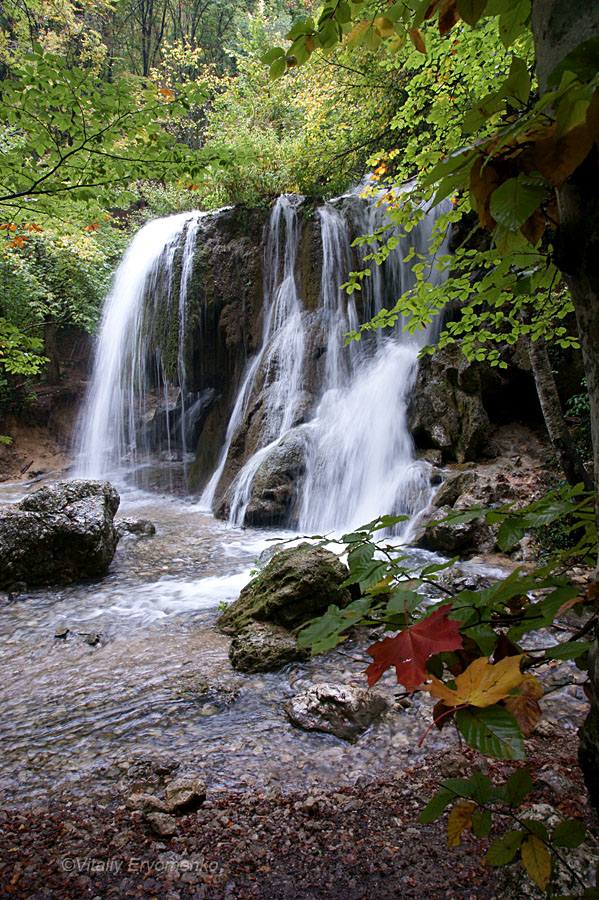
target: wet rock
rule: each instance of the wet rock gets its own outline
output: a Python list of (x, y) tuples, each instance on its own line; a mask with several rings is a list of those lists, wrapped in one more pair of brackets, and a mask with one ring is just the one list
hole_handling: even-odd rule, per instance
[(419, 362), (417, 377), (412, 394), (413, 398), (410, 411), (410, 427), (418, 447), (440, 450), (444, 460), (454, 459), (461, 462), (477, 458), (487, 446), (489, 431), (489, 418), (482, 403), (480, 364), (466, 360), (458, 345), (448, 345), (431, 356), (424, 356)]
[(484, 517), (464, 522), (443, 521), (452, 511), (451, 507), (444, 506), (435, 510), (431, 520), (415, 539), (415, 545), (420, 548), (445, 553), (452, 556), (462, 554), (491, 551), (495, 548), (495, 540), (490, 528), (485, 524)]
[(290, 663), (308, 659), (309, 651), (298, 648), (296, 639), (293, 634), (280, 626), (267, 623), (253, 622), (246, 626), (244, 630), (234, 638), (230, 645), (229, 656), (232, 665), (236, 670), (248, 673), (271, 671), (277, 670)]
[(269, 622), (291, 629), (325, 612), (329, 605), (334, 604), (343, 609), (351, 600), (351, 594), (342, 584), (348, 576), (348, 570), (332, 552), (303, 543), (298, 547), (277, 553), (259, 575), (243, 588), (238, 599), (230, 605), (217, 622), (219, 628), (226, 633), (238, 634), (253, 620)]
[(268, 455), (259, 467), (253, 480), (250, 499), (245, 516), (245, 524), (258, 527), (288, 524), (294, 517), (295, 506), (301, 486), (301, 480), (305, 472), (306, 437), (304, 425), (287, 433)]
[(82, 635), (86, 644), (93, 647), (98, 645), (101, 640), (101, 635), (92, 631), (91, 633), (87, 633)]
[(154, 535), (156, 531), (155, 525), (150, 521), (145, 519), (123, 518), (115, 521), (115, 528), (120, 538), (127, 533), (133, 534), (139, 536), (143, 535), (147, 536)]
[(297, 695), (284, 705), (284, 709), (292, 724), (304, 730), (324, 732), (350, 742), (356, 741), (361, 734), (388, 709), (388, 702), (384, 697), (366, 690), (345, 685), (324, 683), (316, 685)]
[(166, 787), (166, 804), (169, 811), (176, 815), (180, 815), (199, 809), (206, 798), (206, 785), (201, 779), (195, 776), (180, 776), (169, 783)]
[(95, 577), (106, 573), (114, 555), (118, 541), (118, 535), (112, 520), (119, 506), (119, 497), (114, 487), (107, 482), (73, 480), (42, 488), (27, 497), (14, 509), (9, 510), (0, 515), (0, 586), (9, 585), (20, 579), (30, 585), (41, 585)]
[(152, 812), (144, 817), (146, 821), (158, 836), (167, 838), (172, 837), (175, 833), (177, 828), (176, 821), (171, 815), (159, 812)]
[(169, 814), (170, 810), (167, 804), (155, 795), (143, 792), (139, 792), (131, 795), (127, 800), (126, 804), (129, 809), (139, 811), (145, 816), (157, 812)]
[(71, 632), (69, 628), (63, 627), (65, 628), (60, 628), (55, 631), (54, 638), (56, 639), (65, 640)]

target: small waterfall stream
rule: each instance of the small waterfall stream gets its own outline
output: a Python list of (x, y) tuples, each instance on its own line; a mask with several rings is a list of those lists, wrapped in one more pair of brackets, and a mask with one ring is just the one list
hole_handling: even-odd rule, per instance
[[(438, 212), (433, 209), (409, 235), (397, 233), (402, 246), (381, 266), (374, 266), (361, 294), (349, 297), (339, 288), (354, 263), (362, 264), (366, 249), (352, 250), (353, 238), (384, 225), (385, 207), (373, 200), (365, 201), (355, 192), (321, 205), (312, 217), (321, 243), (320, 288), (315, 308), (306, 307), (299, 257), (304, 237), (302, 197), (281, 196), (274, 205), (264, 241), (262, 340), (257, 352), (248, 360), (233, 401), (219, 456), (200, 497), (203, 508), (211, 509), (220, 499), (232, 525), (243, 525), (259, 488), (265, 496), (277, 492), (269, 482), (274, 465), (286, 466), (287, 449), (302, 457), (293, 474), (296, 495), (288, 505), (287, 521), (309, 531), (353, 527), (384, 513), (412, 515), (426, 504), (430, 491), (426, 466), (415, 461), (406, 417), (418, 350), (436, 335), (426, 332), (414, 337), (402, 332), (402, 324), (344, 347), (344, 336), (383, 307), (388, 307), (414, 283), (413, 272), (402, 260), (411, 247), (424, 256)], [(154, 425), (160, 417), (165, 437), (160, 448), (167, 459), (179, 452), (185, 465), (194, 449), (188, 437), (187, 419), (199, 395), (189, 390), (186, 349), (189, 299), (197, 250), (202, 241), (202, 214), (194, 212), (152, 222), (140, 230), (123, 259), (105, 308), (92, 382), (80, 423), (79, 474), (93, 478), (138, 466), (157, 449)], [(164, 357), (165, 345), (177, 344), (176, 366)]]

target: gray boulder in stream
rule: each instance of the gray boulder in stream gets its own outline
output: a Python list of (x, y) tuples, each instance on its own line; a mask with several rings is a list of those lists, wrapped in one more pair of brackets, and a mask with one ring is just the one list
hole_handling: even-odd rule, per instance
[(324, 613), (329, 605), (334, 604), (343, 609), (351, 602), (351, 594), (342, 584), (350, 574), (347, 567), (331, 552), (323, 548), (303, 544), (297, 547), (277, 552), (262, 572), (243, 588), (237, 600), (233, 602), (218, 620), (217, 624), (222, 631), (229, 634), (239, 634), (253, 621), (270, 622), (288, 629), (294, 629), (310, 619)]
[(41, 488), (27, 497), (16, 507), (0, 514), (0, 587), (9, 587), (16, 582), (23, 582), (28, 585), (44, 585), (95, 577), (106, 573), (113, 558), (119, 538), (113, 522), (120, 500), (118, 493), (109, 482), (72, 480)]

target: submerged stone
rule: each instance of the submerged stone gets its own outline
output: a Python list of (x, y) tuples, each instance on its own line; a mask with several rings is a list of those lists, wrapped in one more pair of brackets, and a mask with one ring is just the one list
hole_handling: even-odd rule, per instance
[(324, 613), (331, 603), (343, 609), (352, 599), (348, 589), (342, 586), (349, 574), (347, 567), (331, 552), (323, 548), (303, 544), (298, 547), (281, 551), (274, 556), (261, 573), (243, 588), (238, 599), (230, 605), (217, 622), (219, 628), (227, 634), (238, 634), (253, 621), (270, 622), (288, 629), (294, 629), (314, 617)]
[(120, 503), (117, 491), (109, 482), (72, 480), (41, 488), (26, 498), (15, 508), (0, 515), (0, 586), (7, 586), (21, 580), (28, 585), (43, 585), (95, 577), (106, 573), (114, 556), (119, 537), (113, 523), (113, 519)]
[(354, 742), (377, 719), (388, 709), (388, 701), (380, 695), (360, 688), (344, 685), (324, 683), (316, 685), (297, 695), (284, 705), (285, 712), (295, 726), (307, 731), (317, 731), (330, 734), (347, 741)]

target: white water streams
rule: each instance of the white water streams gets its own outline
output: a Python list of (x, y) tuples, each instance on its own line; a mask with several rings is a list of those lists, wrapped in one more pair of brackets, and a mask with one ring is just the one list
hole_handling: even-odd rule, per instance
[[(153, 359), (149, 358), (148, 339), (158, 312), (157, 305), (162, 295), (158, 285), (165, 285), (168, 308), (170, 312), (174, 263), (181, 236), (187, 226), (187, 238), (183, 246), (182, 273), (178, 304), (181, 339), (185, 328), (186, 292), (191, 271), (199, 221), (204, 213), (192, 212), (152, 221), (142, 228), (131, 243), (117, 271), (112, 289), (105, 303), (92, 380), (80, 419), (77, 467), (79, 476), (91, 478), (104, 476), (125, 465), (130, 467), (149, 447), (140, 446), (140, 424), (147, 415), (148, 394), (152, 386), (162, 387), (167, 425), (166, 434), (170, 442), (169, 413), (170, 397), (159, 354), (155, 350)], [(185, 382), (184, 363), (181, 340), (178, 361), (182, 400)]]

